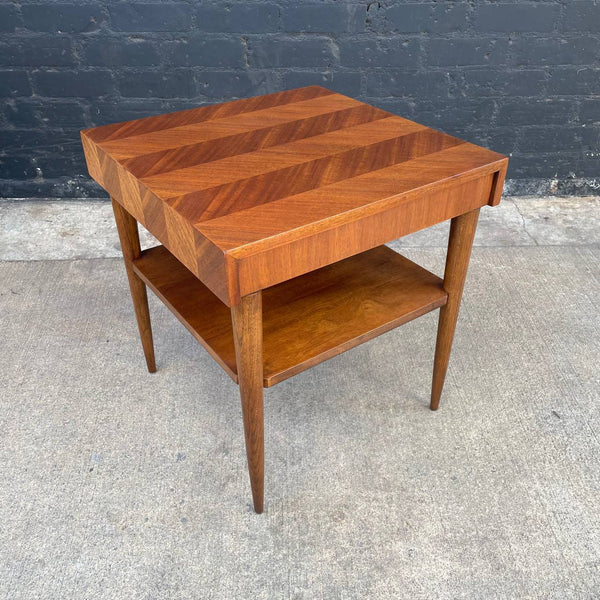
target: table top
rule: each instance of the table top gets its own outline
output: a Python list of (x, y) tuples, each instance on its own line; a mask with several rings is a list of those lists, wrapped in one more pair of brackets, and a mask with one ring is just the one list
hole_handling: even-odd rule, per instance
[(227, 305), (235, 304), (240, 297), (331, 263), (486, 204), (495, 205), (499, 200), (508, 160), (504, 156), (318, 86), (314, 86), (84, 130), (82, 140), (90, 175), (101, 185)]

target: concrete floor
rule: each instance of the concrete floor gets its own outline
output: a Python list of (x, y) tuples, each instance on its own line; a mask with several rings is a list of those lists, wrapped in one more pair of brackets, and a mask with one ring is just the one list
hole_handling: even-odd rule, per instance
[[(0, 260), (33, 260), (120, 257), (120, 249), (110, 203), (105, 200), (49, 200), (35, 201), (17, 199), (13, 200), (0, 200)], [(599, 243), (600, 232), (600, 196), (581, 198), (505, 198), (498, 207), (482, 209), (475, 241), (476, 246), (494, 247), (499, 246), (531, 246), (564, 245), (579, 246)], [(394, 243), (394, 247), (442, 247), (446, 245), (448, 226), (443, 224), (401, 239)], [(157, 241), (142, 228), (141, 237), (144, 246), (154, 245)]]
[[(600, 318), (599, 199), (504, 201), (503, 208), (486, 210), (473, 256), (445, 391), (437, 414), (427, 409), (436, 321), (432, 313), (266, 391), (266, 511), (261, 517), (252, 513), (237, 388), (157, 299), (150, 298), (159, 372), (146, 373), (121, 262), (115, 258), (0, 262), (0, 391), (0, 599), (170, 599), (204, 598), (385, 599), (526, 598), (591, 599), (600, 597)], [(17, 201), (0, 206), (5, 231), (0, 236), (0, 254), (5, 260), (24, 252), (5, 223), (46, 234), (47, 244), (27, 238), (32, 256), (86, 253), (86, 240), (99, 256), (110, 253), (94, 231), (59, 237), (69, 221), (77, 227), (77, 213), (107, 210), (106, 204), (56, 203), (54, 210)], [(412, 259), (439, 273), (443, 267), (445, 229), (395, 242)]]

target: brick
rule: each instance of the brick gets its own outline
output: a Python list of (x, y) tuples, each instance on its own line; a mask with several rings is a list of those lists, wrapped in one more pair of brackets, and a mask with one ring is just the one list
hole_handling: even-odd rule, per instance
[(16, 5), (12, 4), (2, 4), (0, 7), (0, 32), (6, 32), (10, 33), (14, 32), (17, 27), (22, 27), (23, 24)]
[(251, 70), (238, 72), (224, 71), (208, 71), (197, 74), (198, 92), (210, 99), (221, 99), (242, 98), (262, 94), (272, 93), (280, 89), (280, 84), (275, 73), (271, 71), (260, 71)]
[(516, 40), (513, 44), (513, 50), (516, 65), (532, 66), (536, 65), (562, 65), (593, 64), (600, 55), (600, 37), (581, 36), (568, 39), (555, 37), (551, 38), (523, 38)]
[(0, 66), (73, 66), (75, 62), (71, 41), (68, 37), (64, 37), (44, 35), (37, 35), (33, 36), (16, 36), (0, 41)]
[(584, 125), (578, 129), (584, 150), (596, 153), (600, 153), (600, 125)]
[(0, 97), (21, 96), (31, 96), (32, 92), (26, 73), (22, 71), (6, 70), (0, 70)]
[(411, 3), (407, 4), (395, 4), (385, 10), (382, 15), (384, 20), (383, 29), (389, 31), (404, 33), (419, 33), (428, 31), (433, 20), (433, 12), (432, 5), (428, 3)]
[(487, 133), (487, 139), (485, 145), (491, 149), (502, 154), (511, 155), (516, 150), (519, 139), (525, 133), (511, 127), (496, 126)]
[(53, 197), (76, 198), (91, 198), (106, 197), (106, 192), (101, 189), (96, 183), (89, 179), (89, 176), (82, 176), (77, 180), (73, 177), (65, 178), (65, 181), (47, 180), (0, 180), (0, 197), (11, 198), (28, 198), (37, 197), (44, 198)]
[(420, 42), (414, 39), (408, 40), (403, 40), (399, 38), (379, 38), (371, 37), (367, 39), (346, 38), (338, 42), (340, 53), (340, 64), (344, 66), (360, 67), (364, 66), (383, 67), (416, 67), (420, 48)]
[(186, 110), (199, 107), (208, 104), (208, 102), (200, 101), (195, 97), (191, 99), (167, 99), (162, 101), (162, 112), (173, 112)]
[(460, 3), (456, 2), (443, 2), (434, 4), (433, 11), (433, 18), (429, 23), (429, 27), (424, 32), (441, 33), (447, 33), (467, 30), (468, 26), (468, 12), (469, 8), (468, 4), (464, 2)]
[(536, 177), (540, 177), (539, 172), (532, 163), (535, 162), (539, 162), (536, 157), (532, 157), (529, 155), (524, 155), (518, 152), (514, 152), (510, 157), (509, 163), (510, 177), (509, 178), (507, 172), (507, 180), (509, 179), (527, 179), (523, 176), (522, 167), (523, 165), (527, 165), (526, 169), (531, 169), (531, 173), (536, 172)]
[(36, 111), (39, 120), (45, 125), (49, 127), (59, 127), (79, 129), (86, 127), (85, 111), (81, 103), (75, 102), (68, 102), (55, 101), (42, 103)]
[[(485, 131), (474, 130), (468, 127), (460, 127), (456, 125), (446, 124), (436, 128), (447, 134), (461, 139), (462, 140), (485, 147), (489, 146), (487, 139), (487, 130)], [(418, 122), (423, 122), (419, 116), (415, 120)]]
[(414, 119), (415, 102), (411, 100), (396, 98), (378, 99), (380, 98), (370, 98), (365, 101), (381, 109), (408, 119)]
[(573, 126), (543, 126), (527, 128), (523, 133), (519, 146), (519, 151), (527, 153), (542, 152), (540, 153), (556, 151), (558, 147), (562, 150), (574, 150), (581, 149), (582, 145), (580, 134), (581, 128)]
[(34, 88), (38, 95), (50, 97), (77, 97), (90, 98), (105, 95), (114, 92), (114, 88), (111, 73), (107, 71), (96, 70), (94, 71), (39, 71), (33, 73)]
[(384, 2), (259, 0), (222, 2), (181, 0), (118, 2), (62, 0), (0, 1), (0, 43), (0, 95), (14, 96), (0, 107), (0, 154), (10, 147), (11, 165), (0, 185), (2, 192), (15, 195), (61, 194), (67, 196), (100, 193), (84, 172), (77, 130), (86, 126), (132, 119), (214, 102), (318, 83), (409, 118), (512, 155), (509, 177), (597, 177), (599, 172), (600, 78), (599, 2), (595, 1), (544, 2), (503, 0), (480, 2), (457, 0), (451, 2), (403, 0)]
[[(480, 130), (467, 127), (463, 128), (457, 126), (453, 127), (448, 126), (444, 128), (444, 132), (468, 142), (485, 147), (488, 147), (488, 129)], [(415, 121), (419, 121), (418, 115)]]
[(326, 38), (315, 37), (308, 39), (282, 38), (274, 38), (270, 37), (249, 41), (249, 66), (258, 68), (271, 67), (311, 67), (315, 68), (329, 66), (337, 62), (338, 49), (332, 41)]
[(178, 41), (165, 45), (169, 64), (177, 66), (238, 67), (244, 66), (244, 51), (240, 37), (216, 38), (203, 34), (194, 36), (182, 41)]
[(426, 63), (435, 66), (497, 65), (502, 65), (506, 63), (508, 48), (508, 41), (504, 39), (476, 38), (453, 38), (449, 39), (433, 38), (426, 42), (425, 49), (427, 57)]
[(554, 69), (550, 74), (549, 80), (547, 84), (547, 90), (549, 94), (566, 95), (596, 95), (600, 94), (600, 68), (587, 68), (566, 68)]
[(40, 125), (36, 112), (36, 105), (27, 102), (19, 101), (14, 101), (5, 104), (3, 108), (3, 115), (6, 123), (16, 127), (33, 128)]
[(54, 127), (83, 128), (85, 124), (84, 110), (81, 104), (74, 102), (46, 102), (16, 101), (5, 107), (5, 115), (7, 122), (16, 127)]
[(12, 155), (16, 155), (34, 152), (38, 153), (49, 152), (54, 152), (58, 150), (65, 152), (65, 144), (69, 144), (79, 143), (79, 135), (77, 130), (53, 130), (43, 131), (32, 129), (22, 130), (16, 129), (14, 130), (0, 130), (0, 147), (2, 151)]
[(126, 3), (111, 5), (109, 9), (113, 29), (120, 31), (141, 32), (180, 31), (190, 30), (192, 25), (192, 13), (190, 5), (182, 3), (174, 3), (170, 2), (161, 4), (140, 4)]
[(358, 72), (347, 72), (327, 71), (317, 72), (312, 70), (310, 71), (289, 71), (284, 76), (284, 89), (291, 89), (301, 87), (315, 85), (319, 85), (340, 93), (354, 97), (359, 97), (361, 94), (361, 74)]
[(36, 170), (29, 156), (0, 156), (0, 179), (14, 179), (18, 180), (25, 179), (32, 179), (36, 177)]
[(529, 97), (535, 97), (544, 93), (546, 82), (546, 73), (541, 70), (520, 70), (510, 71), (506, 70), (472, 69), (464, 72), (465, 90), (466, 95), (472, 97), (524, 96)]
[(564, 29), (568, 31), (590, 32), (597, 33), (600, 31), (600, 4), (591, 0), (579, 1), (571, 1), (567, 2), (565, 8)]
[(122, 100), (117, 103), (113, 101), (109, 102), (101, 102), (93, 103), (90, 109), (91, 126), (95, 126), (112, 123), (137, 119), (159, 114), (164, 112), (163, 102), (158, 99), (141, 99), (137, 100)]
[(283, 31), (292, 32), (350, 33), (355, 32), (361, 32), (365, 30), (366, 9), (364, 5), (340, 4), (307, 4), (300, 3), (283, 8), (282, 13)]
[(393, 69), (367, 73), (367, 96), (387, 96), (410, 97), (428, 99), (432, 97), (447, 97), (450, 85), (450, 81), (444, 73), (436, 72), (428, 72), (422, 73), (405, 71)]
[(25, 27), (33, 31), (46, 32), (75, 33), (96, 31), (105, 20), (101, 7), (97, 4), (50, 3), (36, 4), (23, 4), (22, 11)]
[(458, 99), (418, 103), (415, 109), (415, 119), (419, 122), (434, 128), (449, 132), (461, 129), (465, 130), (474, 127), (488, 127), (491, 121), (495, 106), (494, 101), (490, 99), (480, 99), (458, 98)]
[(94, 66), (106, 66), (110, 67), (115, 66), (151, 66), (159, 64), (160, 58), (155, 46), (150, 42), (146, 40), (136, 39), (125, 39), (113, 37), (109, 38), (105, 37), (101, 37), (92, 40), (84, 46), (83, 52), (86, 64)]
[(201, 5), (196, 12), (196, 28), (200, 31), (219, 33), (266, 33), (278, 31), (279, 7), (275, 4), (268, 3), (254, 4), (243, 3), (230, 5)]
[[(574, 169), (578, 177), (589, 177), (597, 180), (600, 169), (600, 151), (585, 151), (583, 156), (577, 156), (573, 162), (575, 164)], [(593, 193), (597, 195), (597, 184)]]
[(514, 3), (510, 4), (479, 4), (475, 10), (475, 29), (480, 32), (551, 32), (558, 21), (560, 6), (553, 4), (545, 4), (540, 2), (533, 4)]
[(119, 88), (123, 97), (135, 97), (144, 98), (153, 97), (162, 98), (185, 97), (193, 97), (196, 92), (193, 73), (186, 69), (172, 69), (166, 72), (159, 72), (155, 70), (141, 71), (134, 71), (120, 74), (118, 78)]
[(592, 99), (587, 99), (582, 102), (579, 115), (579, 118), (582, 123), (600, 122), (600, 98), (596, 98)]
[(537, 99), (531, 98), (526, 101), (519, 99), (514, 100), (510, 98), (498, 100), (498, 106), (496, 118), (496, 122), (500, 124), (511, 124), (514, 126), (556, 124), (564, 124), (573, 120), (575, 107), (573, 103), (569, 101), (552, 99)]
[(464, 129), (457, 128), (452, 131), (452, 135), (453, 135), (471, 143), (485, 147), (489, 146), (488, 136), (489, 132), (488, 129), (483, 130), (471, 129), (468, 128)]
[(555, 153), (549, 154), (535, 153), (537, 154), (526, 154), (519, 152), (514, 152), (510, 158), (509, 167), (510, 178), (520, 179), (532, 177), (546, 179), (557, 177), (566, 177), (571, 173), (575, 165), (575, 161), (576, 155), (569, 153), (558, 159)]
[(65, 155), (60, 155), (52, 154), (38, 157), (34, 160), (41, 177), (52, 179), (63, 177), (71, 177), (88, 173), (83, 152), (71, 153)]
[(402, 4), (394, 3), (389, 7), (378, 10), (372, 18), (371, 29), (384, 32), (413, 33), (444, 33), (467, 30), (467, 23), (468, 5), (464, 2), (441, 3), (410, 3)]

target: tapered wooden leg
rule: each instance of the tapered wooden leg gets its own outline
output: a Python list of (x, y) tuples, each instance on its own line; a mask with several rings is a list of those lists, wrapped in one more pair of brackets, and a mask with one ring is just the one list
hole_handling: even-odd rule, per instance
[(238, 377), (242, 407), (247, 458), (254, 506), (256, 513), (262, 513), (264, 492), (264, 436), (263, 391), (262, 336), (262, 297), (260, 291), (242, 298), (239, 304), (231, 308)]
[(448, 295), (448, 302), (440, 310), (434, 365), (430, 408), (434, 411), (438, 409), (447, 369), (468, 266), (479, 213), (479, 208), (452, 219), (451, 224), (444, 278), (444, 287)]
[(137, 221), (117, 202), (112, 198), (112, 205), (122, 250), (137, 322), (148, 370), (151, 374), (156, 371), (154, 351), (146, 287), (144, 283), (133, 270), (132, 261), (140, 256), (141, 251)]

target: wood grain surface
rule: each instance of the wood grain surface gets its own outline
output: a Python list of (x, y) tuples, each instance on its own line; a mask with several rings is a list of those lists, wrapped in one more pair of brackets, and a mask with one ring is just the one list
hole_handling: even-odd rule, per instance
[[(447, 299), (441, 279), (387, 247), (382, 246), (262, 291), (262, 324), (263, 338), (262, 361), (262, 384), (268, 387), (393, 328), (445, 304)], [(238, 372), (230, 312), (203, 284), (163, 247), (158, 246), (145, 251), (133, 262), (134, 270), (163, 301), (233, 379), (238, 381)]]
[[(255, 512), (264, 511), (264, 426), (263, 387), (268, 387), (438, 307), (442, 307), (437, 340), (431, 401), (433, 411), (438, 407), (447, 368), (479, 208), (499, 202), (508, 161), (506, 157), (326, 89), (314, 86), (81, 131), (89, 174), (111, 194), (140, 333), (149, 370), (155, 370), (146, 287), (150, 287), (222, 367), (239, 384), (249, 471)], [(452, 218), (448, 255), (444, 281), (381, 244)], [(164, 244), (141, 253), (136, 220)]]
[(262, 292), (260, 291), (244, 297), (240, 303), (231, 309), (231, 317), (243, 418), (247, 459), (255, 513), (263, 513), (264, 491), (264, 405), (262, 379), (263, 367), (262, 355), (263, 347), (262, 304)]
[(153, 341), (150, 317), (146, 287), (143, 281), (135, 271), (133, 267), (133, 261), (141, 256), (141, 251), (138, 224), (134, 218), (119, 204), (113, 200), (112, 205), (123, 256), (139, 332), (148, 370), (151, 374), (156, 371)]
[(435, 353), (430, 406), (431, 410), (437, 410), (438, 408), (448, 366), (453, 339), (458, 316), (479, 214), (479, 208), (452, 219), (448, 243), (448, 248), (443, 286), (448, 294), (448, 301), (440, 311)]
[(242, 296), (370, 249), (395, 238), (499, 200), (507, 164), (506, 157), (320, 87), (314, 86), (81, 131), (89, 173), (134, 217), (150, 231), (225, 304), (236, 305)]

